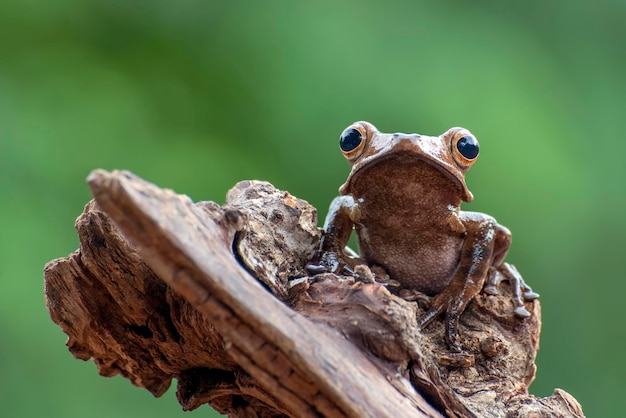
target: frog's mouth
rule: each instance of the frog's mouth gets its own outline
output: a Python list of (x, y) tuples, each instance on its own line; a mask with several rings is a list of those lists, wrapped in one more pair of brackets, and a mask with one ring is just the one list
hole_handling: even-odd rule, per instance
[[(408, 148), (410, 149), (390, 150), (382, 154), (377, 154), (362, 160), (353, 165), (351, 171), (347, 180), (339, 189), (340, 194), (345, 195), (350, 194), (356, 179), (360, 178), (373, 168), (378, 167), (382, 164), (394, 164), (388, 160), (397, 160), (403, 164), (411, 165), (411, 161), (417, 166), (419, 162), (424, 163), (428, 166), (434, 169), (452, 182), (458, 189), (462, 199), (467, 202), (473, 201), (473, 196), (465, 183), (464, 174), (458, 168), (417, 150)], [(412, 169), (408, 168), (407, 175)]]

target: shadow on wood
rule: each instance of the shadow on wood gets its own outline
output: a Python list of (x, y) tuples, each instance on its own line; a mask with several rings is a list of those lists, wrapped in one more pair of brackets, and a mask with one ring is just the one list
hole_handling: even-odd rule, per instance
[(558, 389), (550, 398), (535, 398), (526, 391), (533, 379), (540, 327), (539, 301), (526, 303), (533, 316), (523, 320), (513, 316), (510, 289), (505, 281), (498, 296), (480, 294), (460, 319), (464, 346), (476, 357), (471, 367), (449, 367), (442, 360), (446, 354), (442, 321), (436, 321), (423, 333), (417, 332), (416, 319), (423, 311), (417, 303), (398, 297), (388, 283), (377, 281), (367, 266), (361, 266), (353, 277), (325, 274), (309, 277), (304, 267), (313, 255), (320, 239), (315, 208), (265, 182), (247, 181), (237, 184), (229, 193), (224, 207), (208, 201), (195, 204), (187, 197), (154, 186), (129, 173), (94, 171), (88, 180), (96, 201), (89, 202), (76, 222), (81, 248), (67, 258), (50, 261), (45, 269), (46, 301), (51, 317), (69, 336), (67, 344), (75, 358), (94, 359), (102, 376), (120, 374), (159, 397), (177, 377), (177, 396), (184, 409), (191, 410), (207, 403), (220, 412), (236, 417), (307, 416), (346, 417), (419, 417), (584, 416), (579, 405), (569, 394)]

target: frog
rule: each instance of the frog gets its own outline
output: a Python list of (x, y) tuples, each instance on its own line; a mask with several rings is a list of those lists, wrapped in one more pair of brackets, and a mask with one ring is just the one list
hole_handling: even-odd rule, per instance
[[(523, 319), (531, 315), (524, 303), (540, 297), (525, 282), (515, 267), (504, 261), (511, 243), (511, 232), (488, 214), (461, 210), (461, 203), (473, 201), (473, 195), (466, 184), (465, 175), (478, 158), (479, 144), (475, 136), (466, 128), (454, 127), (438, 136), (397, 133), (382, 133), (370, 122), (358, 121), (344, 129), (339, 138), (339, 147), (352, 169), (347, 179), (339, 189), (339, 196), (332, 201), (325, 222), (318, 252), (308, 265), (310, 272), (353, 273), (357, 264), (367, 264), (378, 275), (381, 271), (401, 286), (425, 297), (428, 303), (416, 326), (423, 331), (440, 315), (445, 315), (445, 339), (451, 353), (464, 353), (459, 332), (459, 319), (470, 302), (482, 291), (496, 296), (500, 281), (508, 280), (513, 290), (513, 314)], [(353, 230), (356, 231), (359, 254), (351, 253), (347, 245)]]

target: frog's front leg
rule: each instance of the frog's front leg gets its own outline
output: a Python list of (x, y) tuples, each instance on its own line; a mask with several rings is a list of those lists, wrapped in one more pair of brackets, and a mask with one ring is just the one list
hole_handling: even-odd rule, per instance
[(354, 266), (356, 262), (350, 259), (344, 254), (343, 250), (346, 246), (350, 237), (354, 224), (358, 220), (359, 212), (358, 206), (352, 196), (337, 196), (331, 203), (324, 225), (324, 230), (319, 249), (315, 257), (308, 263), (306, 267), (309, 272), (314, 274), (329, 271), (335, 273), (341, 273), (344, 269), (349, 274), (353, 273)]
[(514, 314), (520, 317), (530, 317), (530, 312), (524, 307), (524, 301), (531, 301), (538, 298), (539, 294), (535, 293), (524, 281), (521, 275), (513, 265), (504, 262), (507, 253), (511, 242), (511, 232), (505, 227), (500, 224), (496, 225), (494, 251), (493, 259), (484, 289), (485, 293), (496, 295), (498, 294), (497, 286), (503, 280), (508, 280), (513, 291)]
[(458, 322), (461, 315), (471, 300), (481, 291), (490, 267), (494, 251), (496, 224), (494, 219), (486, 215), (468, 212), (460, 212), (454, 221), (464, 226), (466, 235), (462, 247), (459, 266), (449, 285), (440, 293), (434, 297), (430, 308), (418, 321), (419, 328), (423, 329), (435, 318), (442, 313), (446, 313), (446, 340), (452, 352), (462, 353), (462, 349), (458, 336)]

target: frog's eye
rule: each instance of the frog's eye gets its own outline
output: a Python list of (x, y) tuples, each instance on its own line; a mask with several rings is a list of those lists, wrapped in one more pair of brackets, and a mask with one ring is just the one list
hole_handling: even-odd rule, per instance
[(340, 147), (343, 152), (350, 152), (354, 150), (363, 142), (363, 138), (361, 134), (356, 128), (350, 127), (343, 131), (340, 137)]
[(458, 139), (456, 146), (459, 153), (465, 158), (469, 160), (474, 160), (478, 156), (479, 152), (479, 146), (478, 142), (474, 136), (470, 135), (465, 135)]
[(453, 153), (455, 158), (460, 165), (468, 167), (475, 161), (479, 153), (479, 144), (477, 140), (473, 135), (466, 131), (458, 133), (453, 141)]
[(340, 136), (340, 147), (342, 151), (346, 156), (355, 154), (364, 142), (364, 138), (362, 134), (359, 130), (354, 127), (349, 127), (344, 130)]

